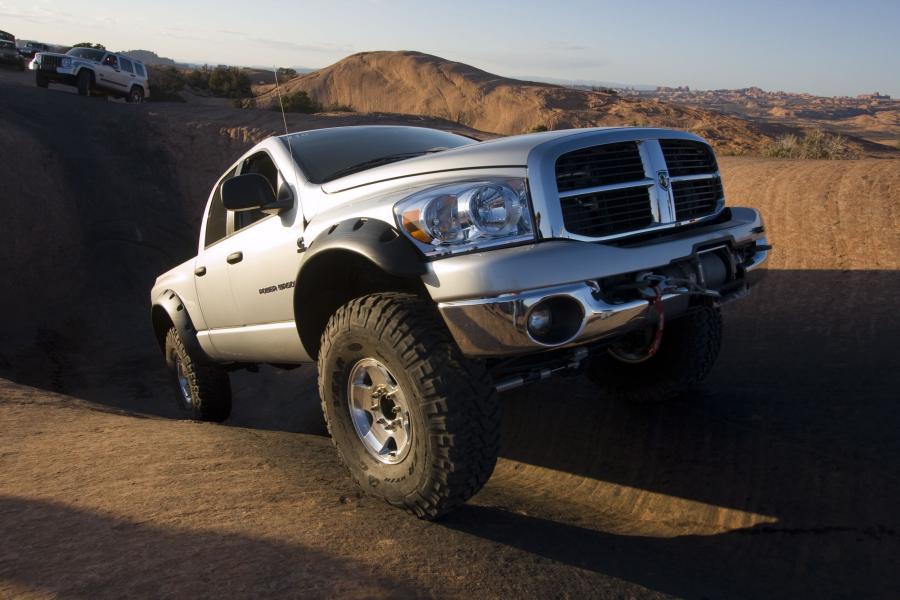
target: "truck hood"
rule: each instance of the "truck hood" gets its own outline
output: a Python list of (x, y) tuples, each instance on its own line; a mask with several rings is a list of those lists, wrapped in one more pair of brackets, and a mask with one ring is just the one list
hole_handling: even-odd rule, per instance
[(606, 127), (543, 132), (488, 140), (436, 153), (404, 160), (359, 172), (322, 184), (322, 191), (330, 194), (383, 181), (431, 173), (470, 169), (506, 167), (525, 167), (531, 152), (538, 146), (564, 138), (569, 138), (606, 132), (612, 133), (624, 129), (620, 127)]

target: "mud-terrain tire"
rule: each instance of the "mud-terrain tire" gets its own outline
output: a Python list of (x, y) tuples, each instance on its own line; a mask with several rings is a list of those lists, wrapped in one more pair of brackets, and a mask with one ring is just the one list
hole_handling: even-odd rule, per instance
[(46, 75), (39, 71), (35, 71), (35, 80), (37, 87), (41, 88), (45, 88), (45, 89), (49, 87), (49, 81)]
[(175, 327), (168, 329), (165, 339), (165, 356), (167, 365), (173, 374), (177, 406), (189, 413), (192, 419), (200, 421), (221, 422), (229, 417), (231, 410), (231, 391), (228, 373), (222, 368), (215, 365), (204, 364), (188, 352)]
[(139, 104), (144, 102), (144, 92), (142, 88), (138, 86), (133, 86), (129, 92), (125, 97), (126, 103), (135, 103)]
[(704, 306), (666, 324), (661, 344), (657, 353), (645, 361), (636, 363), (624, 362), (606, 350), (599, 350), (592, 356), (587, 368), (587, 375), (598, 387), (603, 396), (619, 401), (638, 403), (661, 403), (683, 394), (698, 385), (710, 372), (720, 352), (723, 329), (721, 311), (716, 307)]
[[(333, 443), (351, 476), (363, 490), (424, 519), (437, 519), (478, 492), (493, 472), (499, 448), (500, 408), (492, 382), (483, 364), (464, 358), (432, 305), (414, 295), (394, 292), (363, 296), (344, 305), (329, 319), (318, 356), (318, 382), (323, 411)], [(369, 436), (377, 436), (375, 416), (394, 414), (393, 454), (373, 450), (356, 428), (368, 428)], [(379, 388), (391, 394), (387, 410), (382, 397), (380, 407), (351, 412), (351, 398), (363, 397), (367, 403), (378, 397)], [(390, 440), (383, 449), (391, 449)]]
[(82, 96), (90, 96), (93, 88), (93, 76), (91, 72), (84, 69), (82, 69), (78, 74), (76, 79), (78, 94)]

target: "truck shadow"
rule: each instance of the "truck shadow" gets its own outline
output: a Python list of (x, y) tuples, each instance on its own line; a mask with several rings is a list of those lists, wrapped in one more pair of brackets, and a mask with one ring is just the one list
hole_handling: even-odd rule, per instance
[[(900, 484), (900, 412), (896, 403), (900, 380), (895, 344), (900, 332), (896, 311), (900, 294), (900, 271), (797, 271), (773, 271), (749, 299), (726, 308), (726, 335), (720, 362), (698, 393), (661, 406), (628, 406), (597, 397), (583, 378), (562, 378), (505, 394), (502, 458), (545, 471), (538, 487), (514, 478), (490, 482), (481, 496), (446, 521), (445, 526), (580, 568), (611, 574), (659, 590), (686, 596), (772, 595), (879, 596), (900, 587), (887, 558), (898, 555)], [(44, 333), (32, 352), (37, 366), (15, 380), (47, 389), (58, 389), (96, 403), (177, 418), (152, 337), (127, 321), (145, 319), (144, 307), (126, 308), (115, 318), (135, 333), (129, 344), (100, 340), (97, 373), (83, 368), (84, 351), (66, 330)], [(597, 517), (609, 509), (595, 493), (570, 494), (563, 487), (576, 485), (589, 491), (606, 484), (652, 493), (658, 498), (672, 498), (767, 517), (767, 523), (735, 527), (726, 533), (647, 537), (604, 534)], [(313, 367), (287, 372), (266, 369), (259, 375), (240, 373), (234, 375), (235, 409), (229, 425), (323, 434)], [(651, 522), (682, 519), (666, 501), (644, 508), (637, 517)], [(104, 377), (105, 386), (83, 385)], [(699, 518), (715, 521), (714, 511)]]
[(362, 586), (367, 597), (416, 597), (418, 588), (410, 581), (400, 581), (370, 565), (299, 544), (234, 533), (156, 525), (44, 500), (17, 498), (0, 494), (0, 531), (5, 545), (0, 555), (0, 594), (51, 595), (65, 598), (134, 597), (203, 597), (220, 598), (275, 597), (328, 597), (342, 592), (358, 595)]

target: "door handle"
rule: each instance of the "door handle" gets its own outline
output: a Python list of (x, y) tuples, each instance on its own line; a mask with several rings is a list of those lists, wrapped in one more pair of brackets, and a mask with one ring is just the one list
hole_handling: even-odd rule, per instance
[(196, 276), (201, 277), (205, 275), (207, 271), (205, 266), (200, 266), (195, 269), (194, 272)]
[(243, 257), (243, 253), (241, 251), (237, 251), (228, 255), (225, 261), (230, 264), (235, 264), (242, 261)]

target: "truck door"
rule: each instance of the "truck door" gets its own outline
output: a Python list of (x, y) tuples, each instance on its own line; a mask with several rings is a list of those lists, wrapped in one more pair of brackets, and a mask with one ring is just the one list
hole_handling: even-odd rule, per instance
[(221, 184), (235, 174), (233, 169), (218, 184), (209, 202), (201, 234), (202, 246), (195, 261), (194, 280), (200, 307), (206, 326), (206, 333), (214, 348), (220, 351), (215, 339), (228, 329), (242, 326), (241, 319), (232, 291), (228, 268), (236, 259), (233, 240), (228, 234), (229, 216), (222, 203), (221, 196)]
[[(232, 215), (234, 250), (242, 252), (241, 260), (228, 268), (233, 294), (243, 325), (239, 347), (233, 348), (245, 360), (255, 362), (298, 362), (306, 359), (294, 320), (294, 284), (299, 268), (301, 256), (297, 251), (297, 240), (303, 231), (294, 224), (300, 211), (298, 200), (294, 198), (294, 207), (274, 216), (258, 211), (237, 212)], [(290, 198), (291, 192), (283, 176), (268, 153), (263, 151), (249, 157), (240, 164), (240, 174), (257, 173), (267, 178), (280, 199)]]
[(96, 68), (96, 83), (101, 86), (110, 90), (119, 92), (124, 91), (123, 75), (121, 71), (118, 59), (115, 54), (107, 54)]

